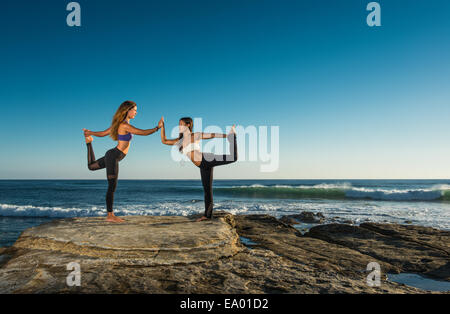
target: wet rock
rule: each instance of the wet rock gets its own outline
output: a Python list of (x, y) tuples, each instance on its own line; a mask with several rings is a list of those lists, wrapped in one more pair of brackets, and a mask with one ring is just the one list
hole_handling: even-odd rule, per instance
[(361, 224), (361, 227), (384, 235), (405, 240), (411, 242), (415, 242), (423, 246), (431, 247), (445, 252), (450, 255), (450, 232), (428, 227), (393, 224), (366, 223), (368, 224)]
[(291, 217), (287, 216), (282, 216), (279, 220), (284, 223), (288, 225), (289, 225), (293, 226), (291, 225), (300, 224), (298, 223), (300, 222), (295, 219)]
[(332, 224), (313, 227), (306, 235), (307, 236), (344, 246), (360, 253), (384, 262), (398, 269), (398, 272), (403, 272), (416, 273), (444, 280), (450, 280), (450, 258), (449, 254), (450, 238), (450, 232), (425, 227), (415, 226), (407, 226), (392, 224), (365, 223), (358, 226), (352, 226), (336, 224)]
[(301, 222), (306, 223), (322, 223), (325, 219), (325, 218), (322, 213), (318, 213), (308, 212), (304, 211), (299, 214), (289, 215), (281, 217), (280, 220), (290, 225), (297, 224)]

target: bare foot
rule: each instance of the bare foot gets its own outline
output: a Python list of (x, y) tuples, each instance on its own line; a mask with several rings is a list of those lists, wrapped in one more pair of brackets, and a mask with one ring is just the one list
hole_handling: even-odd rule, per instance
[(208, 220), (208, 218), (204, 216), (202, 216), (202, 217), (197, 219), (196, 221), (199, 222), (204, 220)]
[(92, 136), (89, 136), (85, 137), (86, 144), (87, 143), (91, 143), (93, 140)]
[(108, 212), (108, 215), (106, 219), (106, 221), (110, 222), (119, 223), (126, 221), (118, 217), (113, 214), (109, 214)]

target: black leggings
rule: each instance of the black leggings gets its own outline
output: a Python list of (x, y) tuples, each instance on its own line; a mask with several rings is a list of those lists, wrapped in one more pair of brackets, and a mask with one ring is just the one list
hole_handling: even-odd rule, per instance
[(205, 217), (212, 218), (213, 204), (213, 191), (212, 187), (213, 183), (213, 170), (215, 166), (226, 165), (234, 162), (238, 159), (237, 152), (236, 134), (229, 134), (227, 137), (230, 143), (230, 155), (215, 155), (211, 153), (203, 153), (201, 163), (199, 167), (200, 169), (202, 183), (204, 191), (205, 209)]
[(95, 160), (94, 152), (92, 147), (92, 143), (87, 143), (88, 161), (88, 166), (89, 170), (93, 171), (101, 169), (106, 168), (108, 184), (108, 188), (106, 196), (106, 204), (108, 212), (113, 212), (113, 208), (114, 194), (117, 186), (119, 167), (119, 163), (126, 155), (116, 147), (107, 151), (104, 157), (97, 160)]

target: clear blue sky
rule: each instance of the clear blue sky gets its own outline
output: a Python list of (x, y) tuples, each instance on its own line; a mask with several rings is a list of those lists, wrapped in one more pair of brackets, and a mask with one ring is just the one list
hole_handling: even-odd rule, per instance
[[(69, 0), (26, 1), (3, 0), (0, 5), (0, 88), (2, 115), (1, 131), (0, 178), (76, 178), (99, 179), (105, 177), (105, 172), (88, 172), (86, 165), (86, 151), (81, 129), (101, 130), (107, 128), (118, 105), (129, 98), (138, 104), (138, 115), (132, 124), (140, 128), (152, 128), (163, 114), (168, 128), (175, 126), (181, 116), (202, 117), (204, 125), (276, 125), (280, 127), (280, 169), (273, 173), (260, 173), (258, 163), (240, 162), (214, 172), (217, 178), (448, 178), (450, 174), (450, 83), (450, 0), (381, 0), (382, 27), (368, 28), (366, 21), (368, 0), (323, 1), (212, 0), (202, 1), (80, 0), (82, 27), (66, 26), (67, 6)], [(180, 165), (170, 159), (170, 148), (161, 144), (158, 134), (147, 137), (134, 137), (129, 155), (121, 163), (120, 178), (160, 179), (199, 178), (198, 168), (191, 164)], [(115, 144), (110, 138), (96, 139), (93, 145), (98, 158)]]

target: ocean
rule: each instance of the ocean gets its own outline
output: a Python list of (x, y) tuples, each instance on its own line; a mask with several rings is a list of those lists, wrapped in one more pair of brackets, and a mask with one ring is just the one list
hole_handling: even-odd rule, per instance
[[(235, 214), (267, 214), (279, 217), (304, 211), (321, 212), (328, 220), (343, 221), (350, 220), (356, 224), (368, 221), (377, 222), (406, 223), (450, 230), (450, 180), (214, 180), (214, 194), (215, 210), (223, 210)], [(106, 216), (105, 199), (107, 180), (0, 180), (0, 247), (12, 245), (24, 229), (55, 219), (69, 217)], [(115, 196), (115, 212), (117, 216), (138, 215), (181, 215), (185, 216), (204, 212), (203, 191), (200, 180), (119, 180), (118, 186)]]

